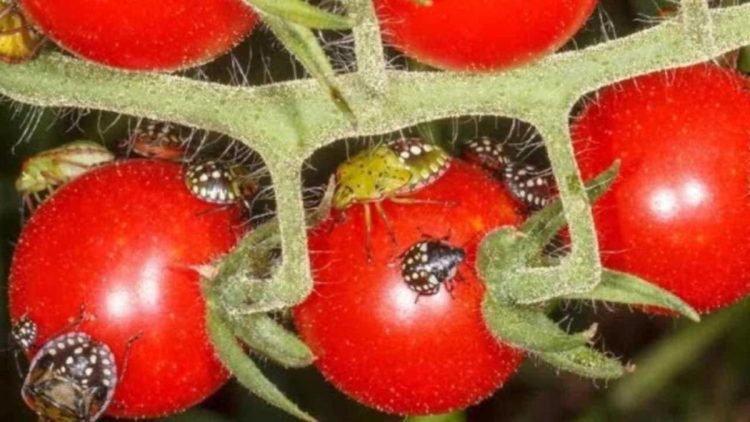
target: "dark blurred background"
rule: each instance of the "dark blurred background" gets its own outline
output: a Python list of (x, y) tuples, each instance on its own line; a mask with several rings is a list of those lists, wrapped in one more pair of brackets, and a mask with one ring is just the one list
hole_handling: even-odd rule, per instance
[[(493, 397), (461, 414), (452, 416), (454, 421), (617, 421), (621, 420), (684, 421), (750, 421), (750, 329), (750, 303), (741, 303), (731, 309), (714, 315), (699, 325), (664, 317), (642, 315), (626, 308), (597, 307), (570, 305), (555, 312), (571, 327), (586, 327), (593, 321), (599, 321), (602, 347), (624, 360), (638, 363), (638, 372), (617, 382), (599, 383), (556, 372), (532, 359)], [(137, 122), (133, 118), (94, 111), (39, 109), (5, 101), (0, 106), (0, 421), (35, 421), (20, 399), (20, 376), (8, 344), (7, 273), (15, 241), (21, 228), (20, 201), (13, 185), (24, 159), (40, 151), (77, 139), (92, 139), (112, 146), (125, 137)], [(232, 84), (257, 84), (294, 78), (304, 73), (265, 31), (259, 31), (230, 55), (202, 68), (185, 72), (185, 76), (210, 79)], [(329, 386), (314, 369), (283, 371), (261, 361), (262, 367), (290, 398), (323, 421), (398, 421), (404, 418), (387, 416), (357, 405)], [(632, 33), (654, 24), (672, 9), (673, 3), (654, 0), (604, 0), (586, 27), (566, 48), (579, 48)], [(235, 420), (283, 421), (292, 419), (252, 397), (236, 384), (232, 382), (198, 408), (167, 419), (171, 421), (224, 421)], [(458, 119), (431, 123), (420, 129), (450, 147), (451, 141), (480, 134), (505, 137), (510, 122), (492, 117)], [(339, 143), (317, 153), (311, 164), (317, 171), (309, 171), (307, 185), (313, 186), (327, 179), (330, 172), (345, 155), (344, 143)], [(347, 69), (352, 57), (346, 35), (326, 34), (327, 48), (342, 72)], [(407, 60), (394, 60), (396, 66), (411, 66)], [(523, 132), (517, 130), (514, 136), (523, 141)]]

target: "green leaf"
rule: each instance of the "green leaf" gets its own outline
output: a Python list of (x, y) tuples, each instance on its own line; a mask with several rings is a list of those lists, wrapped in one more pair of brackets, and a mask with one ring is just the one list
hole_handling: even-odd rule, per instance
[(482, 308), (485, 321), (492, 334), (500, 341), (531, 352), (559, 352), (586, 346), (594, 334), (588, 330), (584, 332), (573, 334), (569, 334), (564, 331), (541, 311), (533, 308), (501, 304), (490, 295), (486, 295)]
[(261, 14), (265, 23), (284, 46), (323, 87), (336, 106), (352, 123), (357, 122), (351, 108), (341, 92), (335, 81), (335, 74), (327, 56), (320, 45), (318, 40), (310, 29), (301, 25), (291, 22), (270, 14)]
[(312, 353), (306, 345), (292, 333), (279, 324), (270, 317), (262, 314), (256, 314), (233, 318), (232, 324), (235, 334), (248, 346), (254, 351), (264, 355), (285, 367), (298, 368), (310, 365), (314, 360)]
[(615, 379), (620, 377), (626, 372), (626, 368), (621, 365), (618, 361), (588, 347), (583, 346), (571, 350), (559, 352), (544, 352), (534, 354), (544, 361), (560, 369), (583, 377), (597, 379)]
[(605, 269), (602, 274), (601, 282), (592, 292), (565, 296), (570, 299), (586, 299), (627, 304), (657, 306), (675, 311), (696, 322), (700, 322), (700, 316), (694, 309), (678, 297), (663, 289), (636, 276), (620, 272)]
[(206, 320), (210, 338), (220, 359), (237, 380), (251, 392), (268, 403), (296, 417), (306, 421), (316, 421), (311, 416), (299, 409), (297, 405), (290, 401), (273, 383), (269, 381), (250, 358), (246, 354), (235, 338), (233, 332), (217, 314), (216, 309), (208, 303)]
[(328, 12), (311, 5), (301, 0), (244, 0), (256, 9), (266, 15), (272, 15), (286, 21), (298, 24), (307, 28), (315, 29), (336, 30), (344, 30), (353, 28), (351, 20), (347, 17)]

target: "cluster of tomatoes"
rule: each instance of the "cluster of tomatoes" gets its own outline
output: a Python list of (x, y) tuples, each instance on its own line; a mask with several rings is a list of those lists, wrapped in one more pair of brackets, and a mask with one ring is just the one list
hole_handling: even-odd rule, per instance
[[(338, 188), (333, 207), (342, 209), (310, 233), (309, 245), (316, 282), (313, 294), (294, 311), (296, 326), (317, 357), (316, 365), (330, 381), (359, 401), (387, 412), (402, 414), (431, 414), (465, 407), (493, 393), (522, 361), (523, 352), (498, 343), (488, 332), (480, 307), (485, 289), (475, 270), (476, 243), (496, 227), (519, 224), (527, 214), (545, 206), (555, 195), (554, 181), (547, 172), (509, 156), (500, 142), (485, 137), (469, 142), (462, 159), (440, 159), (434, 148), (422, 153), (404, 140), (355, 156), (338, 169)], [(604, 263), (607, 268), (635, 274), (674, 293), (703, 314), (733, 303), (750, 292), (750, 263), (745, 252), (750, 235), (746, 222), (750, 214), (748, 160), (750, 156), (750, 96), (746, 78), (732, 70), (713, 65), (696, 66), (648, 75), (602, 90), (574, 121), (572, 130), (578, 163), (585, 180), (591, 180), (619, 159), (621, 172), (607, 193), (594, 205), (594, 216)], [(378, 209), (378, 219), (370, 216), (371, 203)], [(406, 165), (400, 178), (398, 159)], [(370, 245), (364, 249), (350, 247), (354, 245)]]
[[(225, 254), (243, 233), (243, 202), (258, 190), (245, 168), (210, 161), (184, 167), (182, 143), (167, 131), (149, 130), (138, 134), (128, 144), (150, 159), (117, 161), (112, 153), (94, 143), (80, 142), (39, 155), (27, 163), (17, 185), (33, 215), (18, 241), (11, 272), (10, 307), (15, 343), (32, 357), (22, 393), (30, 408), (50, 420), (94, 420), (105, 412), (113, 416), (152, 417), (182, 410), (204, 399), (229, 378), (207, 337), (198, 269)], [(484, 137), (467, 142), (461, 160), (419, 139), (405, 138), (382, 144), (355, 156), (338, 166), (331, 215), (310, 231), (308, 242), (316, 285), (313, 293), (292, 312), (298, 332), (316, 356), (315, 364), (332, 383), (358, 401), (394, 414), (432, 414), (468, 406), (495, 392), (520, 364), (525, 352), (499, 342), (488, 331), (480, 308), (486, 289), (475, 268), (478, 245), (486, 234), (502, 226), (519, 226), (527, 215), (548, 205), (555, 197), (555, 182), (550, 173), (507, 153), (501, 141)], [(593, 209), (604, 266), (639, 276), (674, 292), (699, 311), (708, 312), (738, 300), (750, 291), (749, 229), (750, 98), (745, 77), (715, 65), (700, 65), (640, 77), (603, 90), (576, 118), (571, 128), (579, 166), (584, 179), (589, 180), (620, 160), (619, 178)], [(242, 0), (168, 0), (140, 5), (119, 1), (82, 1), (22, 0), (2, 3), (0, 14), (0, 56), (8, 62), (31, 58), (45, 35), (69, 52), (101, 64), (125, 69), (170, 71), (198, 65), (231, 48), (251, 32), (259, 17)], [(454, 70), (491, 71), (522, 64), (560, 47), (583, 24), (597, 3), (593, 0), (505, 1), (502, 9), (475, 0), (374, 0), (386, 40), (405, 53), (435, 67)], [(64, 185), (45, 200), (46, 190)]]

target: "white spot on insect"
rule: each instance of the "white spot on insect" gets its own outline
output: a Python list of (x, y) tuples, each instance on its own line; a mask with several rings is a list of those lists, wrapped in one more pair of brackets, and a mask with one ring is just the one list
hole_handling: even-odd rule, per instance
[(423, 150), (419, 146), (413, 145), (409, 148), (409, 152), (413, 155), (418, 155), (422, 154)]
[(84, 351), (83, 350), (81, 347), (76, 347), (78, 348), (74, 349), (74, 354), (80, 354)]
[[(210, 177), (206, 174), (204, 173), (200, 175), (199, 180), (201, 182), (207, 182), (209, 178)], [(196, 183), (195, 179), (193, 182), (194, 183)]]
[(96, 364), (97, 360), (98, 359), (96, 355), (94, 350), (92, 350), (92, 354), (89, 358), (90, 363), (92, 364)]

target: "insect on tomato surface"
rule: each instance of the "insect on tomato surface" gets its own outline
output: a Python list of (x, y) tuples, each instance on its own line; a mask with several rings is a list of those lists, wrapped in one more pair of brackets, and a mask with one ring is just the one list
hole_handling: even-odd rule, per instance
[(585, 22), (596, 6), (597, 0), (510, 0), (493, 2), (484, 0), (433, 0), (426, 5), (421, 5), (415, 0), (374, 0), (385, 39), (406, 54), (418, 60), (436, 67), (453, 70), (496, 70), (522, 64), (551, 52), (563, 45)]
[(118, 367), (127, 369), (120, 379), (107, 414), (124, 417), (153, 417), (182, 410), (203, 400), (229, 378), (217, 358), (204, 330), (205, 311), (196, 266), (210, 263), (232, 248), (240, 234), (240, 206), (217, 206), (198, 199), (184, 186), (184, 170), (180, 165), (160, 160), (129, 160), (99, 167), (63, 186), (38, 209), (23, 230), (12, 260), (9, 289), (11, 318), (15, 323), (26, 317), (38, 325), (37, 347), (74, 324), (73, 331), (84, 333), (109, 347), (116, 358)]
[(199, 65), (229, 50), (249, 34), (257, 21), (257, 16), (243, 0), (214, 0), (210, 1), (190, 0), (131, 1), (99, 0), (94, 2), (86, 0), (20, 0), (21, 7), (42, 32), (60, 46), (74, 54), (92, 61), (113, 67), (134, 70), (157, 70), (170, 71)]
[(0, 61), (8, 63), (19, 63), (24, 62), (34, 56), (40, 48), (43, 43), (43, 38), (29, 23), (23, 13), (19, 11), (14, 1), (9, 0), (7, 1), (0, 1)]
[[(474, 269), (476, 249), (484, 234), (496, 227), (519, 224), (521, 219), (516, 203), (502, 186), (479, 169), (455, 159), (444, 176), (410, 196), (420, 202), (406, 204), (385, 200), (382, 205), (390, 220), (394, 237), (383, 219), (374, 220), (371, 229), (372, 250), (370, 259), (364, 247), (367, 235), (363, 207), (351, 207), (337, 212), (310, 233), (309, 242), (315, 287), (311, 296), (293, 311), (298, 330), (317, 358), (316, 364), (328, 380), (354, 399), (386, 412), (398, 414), (422, 414), (439, 413), (468, 406), (488, 397), (514, 373), (522, 358), (521, 353), (495, 341), (485, 326), (480, 307), (485, 290)], [(415, 290), (415, 283), (405, 279), (402, 262), (414, 244), (436, 238), (446, 247), (435, 275), (438, 288), (420, 293)]]
[(702, 313), (733, 303), (750, 291), (750, 184), (750, 93), (747, 89), (747, 80), (733, 71), (710, 65), (698, 65), (640, 77), (602, 90), (574, 124), (573, 135), (578, 160), (583, 176), (588, 180), (605, 169), (616, 159), (622, 160), (619, 175), (613, 187), (593, 206), (604, 266), (632, 273), (672, 291)]

